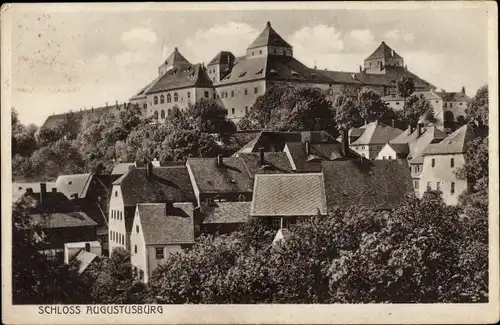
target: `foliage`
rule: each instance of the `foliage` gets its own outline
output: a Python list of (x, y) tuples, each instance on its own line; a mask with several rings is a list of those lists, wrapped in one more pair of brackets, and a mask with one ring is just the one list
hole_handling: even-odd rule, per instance
[(402, 76), (397, 82), (396, 85), (397, 91), (400, 96), (403, 97), (404, 101), (404, 109), (406, 109), (406, 99), (410, 96), (412, 95), (415, 90), (415, 85), (414, 80), (410, 77), (406, 76)]
[(428, 123), (435, 123), (435, 118), (433, 114), (433, 109), (431, 104), (424, 98), (415, 95), (411, 95), (407, 100), (405, 109), (399, 112), (400, 119), (409, 124), (414, 126), (421, 122)]
[(489, 94), (487, 84), (479, 88), (476, 94), (468, 104), (466, 111), (467, 120), (471, 122), (476, 121), (481, 126), (487, 126), (489, 123), (489, 116), (488, 118), (489, 110)]
[(184, 161), (188, 158), (195, 157), (215, 157), (220, 151), (220, 147), (211, 135), (197, 130), (184, 130), (177, 130), (169, 134), (165, 139), (161, 146), (160, 161)]
[(353, 99), (345, 95), (341, 95), (336, 97), (334, 105), (334, 117), (336, 122), (339, 129), (349, 129), (353, 127), (358, 127), (363, 124), (363, 120), (358, 109), (357, 104)]
[(363, 89), (359, 92), (358, 100), (359, 114), (361, 119), (371, 121), (387, 119), (391, 119), (394, 118), (392, 109), (389, 108), (388, 104), (384, 102), (379, 94), (371, 89), (367, 88)]
[(189, 105), (184, 115), (189, 124), (191, 124), (191, 129), (210, 134), (217, 134), (223, 138), (227, 139), (236, 132), (236, 125), (227, 118), (228, 111), (214, 101), (209, 99), (203, 99), (198, 101), (193, 105)]

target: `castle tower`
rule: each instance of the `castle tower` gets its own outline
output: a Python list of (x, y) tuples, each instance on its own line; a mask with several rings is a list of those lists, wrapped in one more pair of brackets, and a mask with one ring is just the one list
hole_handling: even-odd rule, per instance
[(208, 63), (207, 68), (207, 73), (209, 77), (212, 82), (217, 83), (222, 79), (230, 72), (233, 65), (235, 61), (235, 56), (231, 52), (225, 51), (221, 51)]
[(179, 52), (177, 47), (176, 46), (174, 50), (172, 53), (159, 68), (159, 76), (163, 75), (168, 71), (174, 68), (179, 68), (191, 66), (191, 63)]
[(379, 47), (364, 61), (364, 68), (366, 73), (385, 74), (387, 67), (404, 67), (404, 62), (403, 58), (392, 49), (383, 41)]
[(261, 57), (269, 55), (293, 56), (293, 50), (292, 46), (285, 41), (271, 26), (270, 22), (267, 22), (265, 29), (261, 33), (247, 49), (246, 57), (248, 58)]

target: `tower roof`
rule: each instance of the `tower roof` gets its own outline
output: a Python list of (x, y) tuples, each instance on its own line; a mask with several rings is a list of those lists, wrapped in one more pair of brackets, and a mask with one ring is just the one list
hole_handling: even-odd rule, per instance
[(221, 51), (206, 65), (222, 64), (226, 64), (233, 63), (236, 59), (234, 55), (231, 52), (227, 51)]
[(382, 42), (379, 46), (366, 60), (384, 58), (396, 58), (401, 59), (403, 58), (392, 49), (383, 41)]
[(175, 47), (174, 51), (171, 53), (169, 57), (165, 60), (165, 64), (167, 65), (178, 66), (187, 65), (191, 65), (191, 63), (179, 52), (177, 47)]
[(275, 46), (292, 48), (292, 46), (285, 41), (271, 26), (270, 22), (267, 22), (266, 27), (261, 33), (248, 48), (249, 49), (265, 46)]

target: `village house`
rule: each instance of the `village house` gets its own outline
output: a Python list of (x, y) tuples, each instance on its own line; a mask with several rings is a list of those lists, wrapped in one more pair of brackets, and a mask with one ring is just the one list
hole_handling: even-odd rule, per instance
[(234, 202), (224, 201), (220, 201), (202, 205), (198, 211), (198, 213), (195, 212), (195, 227), (199, 228), (199, 233), (206, 234), (226, 234), (237, 230), (245, 224), (249, 222), (250, 216), (250, 210), (251, 202), (245, 201)]
[(361, 135), (355, 140), (350, 143), (350, 148), (357, 152), (360, 155), (368, 159), (375, 159), (379, 153), (388, 142), (402, 133), (403, 131), (380, 122), (376, 121), (367, 124), (361, 129), (362, 131)]
[(97, 256), (102, 256), (102, 247), (99, 241), (91, 241), (89, 242), (70, 242), (64, 244), (64, 264), (68, 264), (83, 250), (93, 254)]
[(441, 192), (444, 202), (449, 205), (456, 205), (460, 194), (467, 190), (467, 181), (457, 178), (456, 171), (463, 167), (465, 160), (464, 156), (470, 143), (473, 138), (473, 133), (471, 125), (466, 124), (452, 133), (439, 143), (434, 144), (430, 144), (422, 154), (423, 160), (422, 170), (420, 176), (421, 184), (418, 191), (420, 198), (426, 192), (432, 190), (437, 190)]
[(141, 167), (133, 168), (113, 183), (112, 191), (109, 206), (109, 252), (111, 253), (114, 248), (120, 247), (130, 251), (130, 236), (132, 229), (132, 225), (136, 211), (136, 205), (140, 203), (195, 203), (196, 199), (186, 166), (155, 167), (149, 162), (145, 168)]
[(325, 185), (322, 173), (302, 173), (298, 174), (259, 174), (255, 176), (255, 181), (252, 202), (250, 212), (250, 217), (257, 217), (264, 222), (268, 223), (276, 230), (287, 227), (305, 218), (327, 214), (327, 208), (325, 192)]
[(131, 254), (131, 262), (135, 276), (144, 283), (148, 282), (153, 272), (159, 265), (164, 264), (171, 254), (176, 253), (181, 253), (185, 249), (192, 247), (194, 243), (194, 220), (193, 218), (194, 208), (192, 203), (138, 203), (132, 225), (132, 230), (130, 236), (130, 241), (132, 249)]

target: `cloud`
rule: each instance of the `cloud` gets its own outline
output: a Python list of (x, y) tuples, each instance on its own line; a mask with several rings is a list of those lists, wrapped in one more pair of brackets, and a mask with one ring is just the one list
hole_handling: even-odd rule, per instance
[(367, 29), (362, 29), (364, 30), (353, 30), (350, 32), (350, 36), (359, 42), (363, 45), (373, 45), (375, 42), (375, 38), (371, 30)]
[[(196, 63), (203, 62), (208, 63), (219, 51), (224, 50), (231, 51), (235, 56), (240, 56), (246, 54), (246, 49), (259, 34), (260, 32), (248, 24), (244, 23), (230, 21), (226, 24), (213, 26), (207, 29), (198, 29), (192, 37), (186, 38), (179, 47), (179, 51), (192, 63)], [(177, 46), (176, 44), (169, 44), (167, 49), (171, 49)], [(168, 56), (171, 51), (164, 55)], [(165, 47), (163, 52), (166, 52)]]
[(402, 33), (401, 33), (399, 29), (394, 29), (385, 33), (385, 37), (390, 40), (396, 41), (401, 39), (407, 42), (413, 42), (414, 38), (414, 34), (410, 32)]
[(344, 42), (341, 38), (341, 32), (333, 26), (321, 25), (317, 25), (312, 27), (305, 27), (295, 32), (289, 39), (292, 46), (300, 52), (303, 49), (308, 49), (312, 52), (319, 53), (336, 53), (341, 52), (344, 48)]
[(136, 48), (141, 46), (150, 45), (154, 45), (157, 41), (157, 37), (155, 32), (150, 28), (134, 28), (122, 33), (121, 38), (122, 43), (128, 48)]
[(114, 57), (116, 64), (120, 66), (125, 66), (135, 64), (142, 64), (146, 63), (154, 57), (154, 53), (147, 51), (125, 51), (120, 53)]
[(394, 29), (385, 33), (385, 37), (390, 40), (399, 40), (400, 36), (400, 31), (398, 29)]

